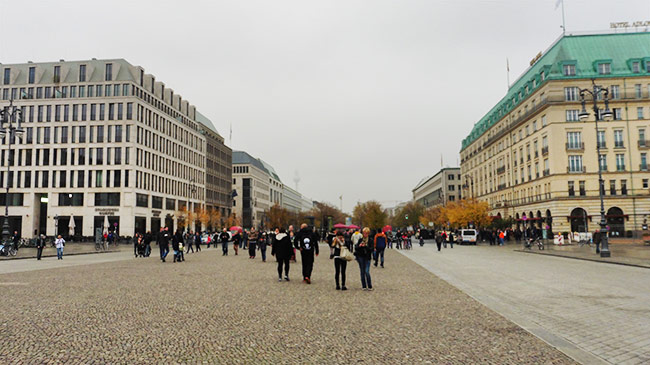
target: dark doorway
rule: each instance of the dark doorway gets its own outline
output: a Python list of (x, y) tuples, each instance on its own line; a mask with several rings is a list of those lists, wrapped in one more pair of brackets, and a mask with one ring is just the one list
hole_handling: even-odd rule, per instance
[(570, 219), (571, 225), (571, 232), (588, 232), (587, 214), (585, 210), (581, 208), (576, 208), (571, 211)]
[(625, 229), (625, 217), (623, 212), (621, 208), (616, 207), (612, 207), (607, 211), (606, 218), (607, 224), (609, 227), (610, 236), (615, 237), (624, 237)]

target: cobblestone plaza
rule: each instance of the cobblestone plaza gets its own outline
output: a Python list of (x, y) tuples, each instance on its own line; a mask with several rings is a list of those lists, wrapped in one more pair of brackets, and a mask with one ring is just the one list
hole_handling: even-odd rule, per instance
[(362, 292), (356, 262), (348, 264), (348, 292), (334, 291), (333, 265), (326, 255), (317, 256), (312, 286), (300, 282), (300, 263), (292, 265), (291, 282), (277, 282), (274, 262), (264, 263), (241, 256), (221, 256), (221, 250), (205, 249), (200, 253), (186, 255), (187, 262), (161, 264), (158, 258), (136, 259), (128, 252), (68, 257), (58, 263), (54, 258), (0, 262), (0, 287), (3, 292), (3, 312), (0, 335), (4, 340), (0, 350), (0, 363), (315, 363), (458, 363), (544, 363), (557, 364), (574, 363), (570, 358), (396, 252), (387, 252), (386, 269), (371, 269), (376, 291)]

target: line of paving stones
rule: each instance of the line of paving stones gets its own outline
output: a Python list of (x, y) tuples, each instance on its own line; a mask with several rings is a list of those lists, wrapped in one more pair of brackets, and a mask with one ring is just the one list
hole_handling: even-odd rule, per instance
[(258, 364), (331, 363), (466, 363), (558, 364), (573, 363), (566, 356), (397, 253), (387, 251), (385, 269), (371, 269), (375, 292), (361, 291), (358, 267), (354, 261), (348, 265), (348, 292), (334, 291), (333, 264), (324, 254), (316, 259), (312, 286), (301, 283), (299, 263), (292, 265), (291, 282), (277, 282), (274, 258), (265, 263), (242, 256), (221, 256), (219, 250), (205, 250), (197, 254), (187, 254), (185, 263), (162, 263), (154, 258), (0, 275), (4, 309), (0, 326), (0, 363), (254, 363)]

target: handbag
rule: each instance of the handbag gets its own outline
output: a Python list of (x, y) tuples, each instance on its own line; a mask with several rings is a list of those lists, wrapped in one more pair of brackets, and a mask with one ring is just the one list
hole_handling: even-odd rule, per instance
[(348, 261), (352, 261), (354, 259), (354, 255), (352, 253), (347, 247), (343, 245), (340, 250), (340, 254), (339, 257), (344, 260)]

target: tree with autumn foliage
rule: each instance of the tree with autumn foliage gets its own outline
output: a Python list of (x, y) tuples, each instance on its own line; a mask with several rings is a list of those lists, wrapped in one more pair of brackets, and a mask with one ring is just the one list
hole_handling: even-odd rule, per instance
[(237, 217), (235, 213), (232, 213), (227, 217), (226, 222), (226, 227), (227, 229), (233, 226), (241, 226), (241, 221), (239, 217)]
[(276, 203), (276, 204), (272, 206), (269, 210), (265, 212), (265, 214), (271, 227), (288, 227), (291, 216), (291, 213), (287, 209), (282, 207)]
[(489, 206), (486, 202), (473, 199), (467, 199), (456, 202), (449, 202), (441, 209), (446, 219), (445, 225), (448, 222), (451, 227), (458, 228), (468, 227), (470, 223), (474, 225), (474, 227), (484, 227), (491, 224), (491, 219), (489, 216)]
[(444, 217), (443, 216), (441, 207), (431, 207), (427, 208), (419, 218), (419, 222), (426, 227), (430, 227), (431, 224), (441, 226), (447, 222), (443, 222)]
[(211, 208), (208, 210), (209, 220), (208, 225), (213, 231), (217, 229), (220, 226), (221, 222), (221, 213), (219, 209), (217, 208)]
[(359, 203), (354, 207), (352, 222), (362, 227), (368, 227), (374, 229), (381, 229), (386, 224), (387, 218), (387, 213), (382, 208), (381, 204), (375, 201), (367, 201), (369, 202)]

